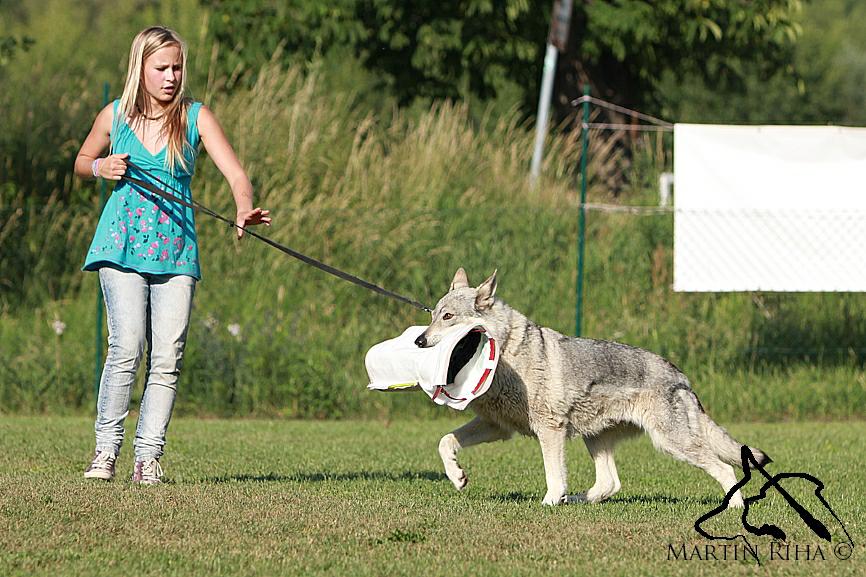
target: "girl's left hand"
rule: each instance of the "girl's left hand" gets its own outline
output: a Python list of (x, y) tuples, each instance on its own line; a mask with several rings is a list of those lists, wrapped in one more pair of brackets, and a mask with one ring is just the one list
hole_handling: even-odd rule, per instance
[[(237, 227), (244, 227), (251, 225), (265, 224), (266, 226), (270, 226), (271, 222), (270, 211), (259, 208), (248, 211), (237, 211), (236, 221)], [(243, 237), (244, 232), (241, 228), (237, 228), (237, 236), (239, 239)]]

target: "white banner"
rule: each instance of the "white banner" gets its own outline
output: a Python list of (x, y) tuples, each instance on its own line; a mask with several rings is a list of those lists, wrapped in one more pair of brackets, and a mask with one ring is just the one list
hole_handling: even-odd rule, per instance
[(674, 291), (866, 291), (866, 128), (803, 126), (737, 126), (676, 124), (674, 131), (675, 218), (674, 235)]

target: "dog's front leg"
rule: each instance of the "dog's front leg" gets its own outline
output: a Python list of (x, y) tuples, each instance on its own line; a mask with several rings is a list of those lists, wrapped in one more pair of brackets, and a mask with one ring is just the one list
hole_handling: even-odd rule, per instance
[(477, 444), (507, 439), (511, 436), (511, 432), (505, 430), (476, 416), (476, 418), (441, 438), (439, 445), (439, 452), (443, 462), (447, 476), (458, 490), (462, 490), (468, 482), (468, 478), (465, 472), (459, 465), (456, 458), (458, 450)]
[(544, 463), (547, 487), (547, 492), (542, 502), (543, 505), (558, 505), (566, 502), (567, 496), (567, 474), (565, 460), (565, 448), (566, 432), (564, 427), (557, 428), (546, 428), (538, 431), (537, 436), (541, 447)]

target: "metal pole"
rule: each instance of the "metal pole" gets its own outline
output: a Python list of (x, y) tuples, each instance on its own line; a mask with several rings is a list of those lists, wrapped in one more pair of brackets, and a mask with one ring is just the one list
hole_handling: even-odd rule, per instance
[[(95, 369), (94, 402), (98, 404), (99, 389), (100, 385), (102, 368), (103, 320), (103, 297), (101, 289), (99, 287), (97, 292), (96, 315), (96, 326)], [(106, 204), (106, 183), (104, 179), (101, 179), (100, 186), (100, 215)], [(103, 86), (103, 107), (109, 103), (109, 97), (110, 85), (106, 81)]]
[[(585, 98), (583, 104), (582, 144), (581, 153), (581, 196), (579, 216), (577, 277), (576, 326), (575, 334), (579, 337), (582, 332), (583, 281), (585, 264), (586, 210), (585, 206), (586, 202), (587, 174), (588, 140), (589, 108), (589, 99)], [(586, 98), (590, 93), (590, 85), (585, 83), (583, 93)]]
[(535, 188), (539, 174), (543, 155), (544, 141), (546, 136), (550, 105), (558, 51), (555, 45), (548, 43), (545, 57), (541, 90), (539, 100), (539, 107), (536, 125), (536, 135), (530, 175), (530, 186)]
[(551, 16), (551, 20), (544, 63), (542, 81), (539, 100), (539, 106), (536, 124), (536, 136), (530, 174), (530, 186), (535, 189), (540, 171), (543, 154), (544, 142), (547, 130), (552, 92), (555, 76), (558, 52), (565, 52), (568, 40), (572, 7), (572, 0), (554, 0)]

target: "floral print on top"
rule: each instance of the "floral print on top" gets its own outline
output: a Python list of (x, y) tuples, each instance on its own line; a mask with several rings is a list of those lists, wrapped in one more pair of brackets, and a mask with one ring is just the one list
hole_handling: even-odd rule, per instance
[[(110, 263), (142, 273), (159, 274), (182, 274), (201, 279), (196, 230), (193, 210), (178, 203), (153, 195), (146, 190), (125, 180), (119, 180), (100, 217), (95, 234), (82, 270), (96, 270)], [(191, 198), (190, 182), (193, 175), (200, 139), (196, 121), (202, 103), (193, 103), (189, 106), (187, 134), (191, 149), (186, 151), (187, 171), (178, 166), (172, 174), (165, 166), (166, 147), (154, 156), (149, 152), (124, 120), (118, 118), (119, 99), (114, 102), (114, 119), (111, 134), (111, 154), (128, 153), (130, 160), (143, 171), (127, 168), (129, 176), (150, 182), (159, 188), (190, 202)], [(176, 191), (159, 184), (156, 179), (168, 184)]]

